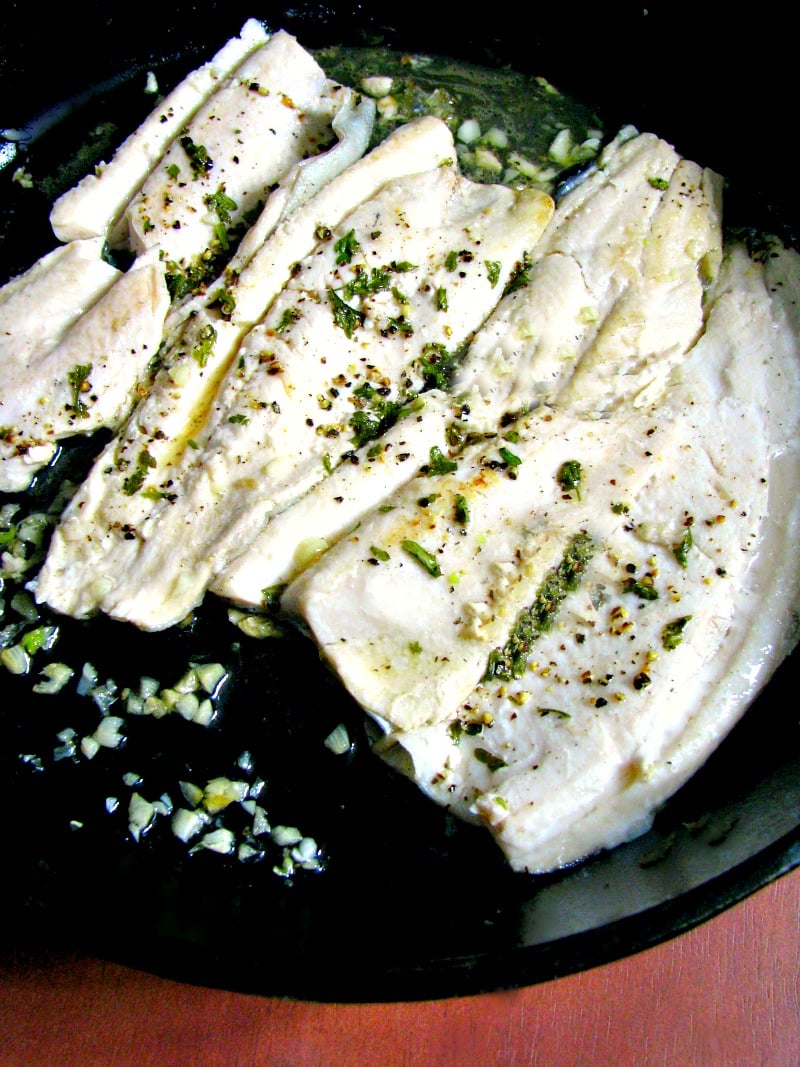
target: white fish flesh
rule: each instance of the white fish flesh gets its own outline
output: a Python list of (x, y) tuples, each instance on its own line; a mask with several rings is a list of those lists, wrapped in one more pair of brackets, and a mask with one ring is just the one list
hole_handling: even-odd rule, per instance
[(487, 825), (514, 869), (541, 872), (566, 865), (643, 833), (660, 806), (705, 762), (788, 651), (800, 588), (798, 477), (800, 473), (800, 423), (796, 401), (800, 375), (800, 260), (793, 251), (760, 265), (739, 246), (730, 249), (712, 299), (706, 330), (661, 404), (619, 413), (597, 426), (616, 427), (603, 451), (572, 452), (587, 462), (582, 497), (593, 509), (584, 524), (598, 546), (578, 586), (567, 595), (550, 629), (539, 634), (520, 675), (483, 681), (443, 722), (413, 730), (390, 729), (380, 746), (386, 758), (435, 800), (465, 819)]
[[(621, 156), (637, 160), (638, 182), (628, 182), (625, 196), (618, 195), (622, 167), (601, 178), (594, 194), (600, 201), (594, 223), (602, 256), (608, 255), (610, 231), (626, 234), (627, 249), (621, 278), (606, 270), (592, 297), (608, 313), (592, 328), (578, 360), (560, 358), (569, 368), (551, 404), (504, 433), (502, 416), (534, 406), (536, 398), (522, 372), (534, 378), (545, 340), (565, 332), (552, 329), (551, 277), (543, 287), (534, 267), (528, 288), (506, 296), (473, 344), (454, 387), (461, 397), (464, 383), (470, 415), (466, 430), (475, 425), (491, 439), (451, 455), (451, 474), (419, 476), (387, 500), (392, 510), (364, 516), (356, 531), (289, 588), (283, 603), (307, 623), (330, 663), (359, 702), (375, 716), (402, 730), (450, 716), (484, 674), (488, 648), (505, 642), (515, 618), (565, 552), (572, 536), (582, 528), (585, 505), (565, 504), (556, 472), (575, 452), (600, 456), (624, 452), (618, 421), (607, 418), (614, 410), (638, 405), (642, 393), (686, 358), (702, 329), (704, 292), (700, 265), (721, 247), (721, 222), (715, 203), (703, 195), (700, 169), (677, 160), (665, 143), (644, 137), (645, 152), (634, 142)], [(649, 180), (665, 157), (681, 189), (681, 236), (660, 242), (662, 216), (673, 214), (674, 186), (658, 191)], [(548, 249), (568, 247), (572, 205), (567, 205), (564, 219), (555, 218), (542, 261), (565, 262), (572, 257)], [(573, 333), (580, 328), (584, 286), (560, 293), (557, 307)], [(433, 581), (408, 558), (409, 545), (422, 550), (441, 580)], [(470, 511), (469, 523), (458, 523), (459, 506)], [(376, 566), (375, 545), (388, 557)], [(601, 396), (595, 384), (600, 376), (607, 383)], [(648, 213), (642, 211), (642, 195), (652, 204)], [(646, 466), (627, 458), (642, 476)], [(643, 327), (655, 307), (652, 329)], [(668, 318), (659, 313), (665, 304), (672, 309)], [(583, 189), (583, 204), (593, 202)]]
[[(96, 522), (110, 485), (108, 476), (98, 483), (99, 503), (87, 507), (83, 494), (63, 521), (39, 580), (38, 595), (61, 610), (78, 596), (85, 605), (100, 589), (103, 610), (151, 629), (175, 622), (200, 600), (213, 575), (254, 538), (272, 513), (289, 505), (351, 449), (360, 410), (367, 426), (382, 403), (396, 402), (412, 386), (421, 387), (420, 357), (431, 348), (436, 359), (445, 345), (457, 346), (477, 327), (496, 302), (523, 249), (534, 243), (550, 216), (551, 198), (536, 192), (516, 195), (503, 187), (478, 186), (460, 177), (450, 166), (438, 166), (385, 185), (320, 240), (311, 255), (301, 261), (262, 323), (245, 335), (229, 372), (211, 386), (201, 415), (188, 431), (197, 449), (187, 445), (187, 430), (183, 430), (183, 466), (157, 470), (154, 488), (164, 499), (153, 501), (142, 523)], [(86, 523), (110, 531), (104, 541), (93, 535), (84, 560), (74, 557)], [(434, 299), (443, 282), (450, 291), (449, 311), (445, 314)], [(444, 262), (454, 249), (460, 257), (458, 270), (449, 270)], [(182, 561), (176, 548), (181, 539), (192, 557)], [(87, 582), (76, 581), (78, 567), (86, 567)], [(105, 472), (110, 464), (102, 457), (98, 469)], [(160, 577), (157, 588), (144, 574)]]
[[(626, 130), (604, 150), (597, 171), (559, 205), (546, 231), (531, 253), (524, 273), (475, 336), (452, 379), (451, 422), (466, 409), (465, 432), (494, 432), (503, 419), (548, 402), (570, 407), (580, 392), (581, 410), (598, 417), (611, 402), (619, 404), (628, 396), (656, 395), (674, 363), (681, 360), (703, 327), (703, 291), (718, 265), (722, 250), (719, 177), (680, 158), (671, 146), (655, 136)], [(418, 472), (434, 444), (443, 448), (446, 435), (438, 425), (442, 409), (432, 406), (419, 416), (419, 430), (405, 442), (403, 465), (394, 464), (390, 480), (383, 465), (363, 460), (347, 477), (347, 487), (325, 481), (313, 489), (298, 514), (269, 524), (253, 545), (215, 581), (214, 590), (244, 606), (259, 608), (261, 591), (296, 575), (296, 562), (309, 562), (309, 516), (314, 514), (314, 538), (320, 552), (336, 541), (381, 500)], [(589, 241), (602, 257), (606, 269), (596, 270)], [(427, 419), (432, 422), (428, 433), (422, 431)], [(617, 389), (612, 402), (608, 388)]]
[(243, 26), (239, 35), (231, 39), (206, 63), (192, 71), (169, 93), (151, 114), (118, 148), (110, 162), (100, 164), (95, 173), (90, 174), (56, 200), (50, 214), (51, 227), (59, 240), (65, 242), (110, 235), (121, 213), (168, 148), (197, 110), (226, 78), (255, 50), (267, 42), (268, 34), (259, 22), (251, 18)]
[[(91, 313), (73, 323), (69, 344), (43, 345), (31, 352), (26, 374), (16, 374), (4, 353), (2, 365), (5, 442), (0, 453), (0, 489), (25, 489), (36, 470), (53, 457), (57, 440), (104, 426), (117, 427), (146, 386), (145, 379), (165, 333), (172, 333), (181, 323), (177, 311), (166, 321), (172, 298), (182, 302), (187, 284), (190, 292), (201, 276), (222, 270), (229, 238), (282, 178), (294, 194), (282, 207), (290, 212), (302, 201), (303, 177), (311, 174), (309, 194), (365, 149), (371, 127), (372, 107), (356, 103), (354, 92), (332, 81), (293, 37), (282, 31), (268, 38), (261, 29), (245, 27), (244, 33), (179, 87), (174, 106), (187, 121), (164, 148), (164, 134), (153, 132), (175, 121), (173, 104), (160, 105), (99, 176), (85, 181), (56, 205), (57, 233), (90, 233), (115, 217), (116, 240), (136, 255), (132, 269), (118, 278)], [(74, 376), (82, 374), (86, 395), (79, 406), (69, 396)], [(112, 200), (140, 184), (145, 168), (151, 169), (128, 206)], [(338, 116), (341, 139), (331, 153), (319, 153), (335, 131)], [(100, 237), (74, 243), (100, 254)], [(52, 269), (50, 255), (34, 268), (41, 276)], [(201, 89), (207, 94), (191, 114), (187, 114)], [(258, 231), (259, 241), (267, 234), (263, 222)], [(270, 139), (269, 152), (261, 144), (265, 135)], [(250, 239), (250, 254), (257, 250), (257, 241)], [(59, 285), (59, 277), (38, 286)]]

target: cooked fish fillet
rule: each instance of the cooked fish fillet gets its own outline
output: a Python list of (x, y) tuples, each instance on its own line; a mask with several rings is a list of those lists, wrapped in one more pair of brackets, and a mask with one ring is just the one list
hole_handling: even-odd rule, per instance
[(469, 393), (474, 423), (491, 428), (507, 411), (524, 411), (544, 401), (595, 417), (648, 388), (656, 392), (673, 366), (683, 358), (703, 328), (703, 295), (715, 274), (722, 254), (721, 177), (680, 157), (668, 143), (647, 133), (615, 139), (602, 155), (599, 168), (560, 203), (530, 265), (527, 283), (506, 296), (476, 339), (454, 383), (454, 390)]
[[(527, 267), (478, 332), (455, 373), (451, 387), (455, 410), (469, 410), (466, 432), (494, 432), (502, 420), (545, 402), (573, 406), (594, 417), (626, 396), (656, 395), (673, 365), (684, 357), (703, 326), (703, 293), (721, 257), (720, 178), (682, 159), (669, 144), (653, 135), (626, 130), (605, 149), (596, 172), (558, 206), (543, 237), (531, 251)], [(350, 529), (378, 502), (411, 477), (426, 460), (433, 442), (443, 448), (444, 434), (435, 442), (421, 431), (406, 443), (404, 465), (392, 467), (394, 477), (386, 482), (383, 465), (363, 461), (347, 475), (347, 490), (328, 480), (312, 489), (298, 514), (267, 525), (254, 544), (213, 583), (214, 591), (257, 609), (263, 589), (293, 577), (292, 560), (307, 563), (308, 515), (314, 514), (314, 537), (321, 550)], [(437, 424), (430, 429), (439, 434), (440, 408), (431, 408), (419, 417)], [(590, 247), (604, 261), (604, 270), (596, 270)], [(618, 390), (612, 402), (607, 394), (611, 388)]]
[[(170, 294), (182, 305), (183, 280), (198, 269), (203, 276), (225, 251), (229, 236), (282, 178), (288, 183), (281, 202), (284, 211), (294, 209), (303, 199), (296, 193), (288, 204), (286, 198), (310, 171), (312, 192), (366, 148), (372, 117), (372, 105), (356, 104), (354, 92), (328, 79), (309, 53), (283, 30), (269, 38), (249, 28), (183, 85), (178, 95), (185, 112), (201, 87), (207, 96), (157, 161), (164, 140), (152, 130), (161, 125), (162, 108), (151, 116), (98, 179), (81, 186), (58, 207), (59, 232), (85, 231), (80, 219), (106, 217), (112, 209), (110, 198), (138, 183), (146, 163), (155, 164), (119, 221), (125, 243), (137, 254), (132, 268), (109, 289), (92, 312), (72, 323), (69, 343), (40, 347), (28, 359), (30, 374), (13, 376), (6, 362), (0, 370), (3, 389), (5, 443), (1, 452), (0, 488), (26, 488), (36, 470), (53, 456), (58, 439), (106, 426), (116, 427), (133, 405), (164, 334), (172, 334), (196, 308), (170, 311)], [(72, 412), (70, 376), (92, 369), (90, 403), (78, 405), (78, 418)], [(335, 128), (340, 115), (344, 136), (331, 153), (318, 153)], [(48, 284), (39, 277), (54, 269), (46, 256), (35, 280), (41, 283), (27, 294), (29, 301)], [(248, 246), (252, 255), (269, 230), (262, 221)], [(223, 69), (244, 55), (234, 72), (222, 79)], [(84, 243), (100, 254), (100, 238)]]
[(244, 25), (239, 35), (229, 40), (211, 60), (189, 73), (186, 78), (163, 99), (149, 117), (120, 146), (109, 163), (104, 163), (56, 200), (51, 211), (50, 222), (56, 237), (63, 242), (111, 235), (114, 223), (167, 149), (200, 106), (235, 69), (240, 66), (247, 56), (266, 42), (268, 36), (263, 26), (251, 18)]
[(220, 229), (231, 230), (263, 203), (271, 187), (301, 159), (315, 154), (331, 140), (331, 121), (353, 92), (328, 78), (310, 54), (290, 34), (280, 30), (247, 57), (196, 112), (184, 130), (174, 139), (124, 211), (125, 242), (136, 255), (158, 247), (168, 271), (191, 268), (200, 256), (218, 245)]
[[(144, 468), (144, 492), (125, 492), (126, 480), (137, 468), (139, 452), (129, 451), (132, 462), (121, 472), (119, 458), (103, 457), (62, 522), (39, 580), (38, 595), (60, 610), (84, 612), (98, 608), (153, 628), (176, 621), (198, 601), (219, 566), (252, 540), (272, 512), (291, 502), (352, 447), (350, 419), (361, 406), (367, 419), (373, 418), (377, 400), (393, 402), (421, 375), (416, 363), (425, 346), (458, 345), (492, 308), (522, 249), (542, 230), (552, 210), (550, 199), (539, 192), (518, 196), (504, 188), (475, 186), (444, 165), (416, 173), (407, 132), (398, 137), (401, 165), (411, 176), (383, 185), (344, 219), (341, 202), (352, 195), (361, 200), (369, 165), (359, 168), (350, 191), (343, 175), (339, 202), (327, 187), (322, 194), (341, 220), (299, 266), (261, 324), (245, 335), (228, 372), (213, 352), (195, 380), (212, 384), (197, 388), (199, 416), (184, 408), (183, 424), (192, 427), (174, 437), (164, 431), (159, 447), (155, 426), (149, 426), (147, 448), (169, 454), (167, 465)], [(276, 248), (293, 249), (291, 235), (301, 226), (306, 235), (320, 205), (312, 200), (275, 233)], [(417, 131), (441, 161), (443, 124), (429, 119)], [(438, 278), (447, 281), (451, 292), (450, 310), (444, 315), (433, 298)], [(343, 321), (331, 290), (342, 290), (356, 319)], [(452, 248), (463, 254), (463, 271), (448, 271), (444, 262)], [(131, 501), (143, 519), (121, 521)], [(370, 292), (349, 294), (345, 287), (366, 281)], [(189, 381), (176, 383), (172, 366), (172, 392), (193, 387)], [(144, 572), (156, 579), (148, 594), (142, 584)], [(180, 540), (194, 559), (180, 559)], [(90, 542), (81, 532), (93, 528)], [(348, 262), (337, 262), (349, 248)], [(86, 581), (75, 580), (85, 567)], [(481, 260), (468, 250), (480, 248)]]
[(53, 348), (70, 328), (120, 276), (120, 272), (101, 258), (102, 239), (71, 242), (58, 247), (44, 256), (24, 272), (0, 288), (0, 361), (5, 375), (12, 369), (28, 367), (31, 360)]
[[(0, 413), (4, 430), (0, 446), (0, 488), (4, 491), (26, 489), (35, 471), (50, 460), (60, 439), (120, 423), (130, 409), (133, 393), (160, 347), (162, 323), (170, 302), (159, 262), (145, 258), (132, 269), (117, 278), (53, 345), (41, 340), (29, 352), (26, 361), (15, 366), (11, 361), (3, 362)], [(59, 284), (51, 275), (47, 281)], [(42, 308), (31, 310), (38, 316)]]
[[(665, 143), (647, 136), (622, 146), (609, 174), (601, 174), (591, 190), (581, 189), (579, 211), (570, 203), (554, 217), (526, 288), (506, 296), (472, 345), (453, 386), (459, 396), (466, 395), (471, 426), (497, 439), (453, 455), (456, 471), (438, 478), (418, 477), (388, 499), (392, 511), (362, 516), (358, 529), (292, 585), (284, 598), (285, 609), (300, 616), (349, 690), (368, 711), (400, 730), (450, 717), (485, 673), (488, 648), (506, 641), (517, 615), (568, 548), (572, 537), (583, 528), (585, 506), (565, 497), (557, 476), (561, 463), (590, 454), (592, 467), (607, 456), (625, 455), (633, 469), (645, 470), (626, 449), (612, 411), (636, 407), (646, 389), (655, 400), (657, 388), (691, 351), (704, 324), (702, 264), (721, 249), (721, 223), (715, 199), (705, 194), (700, 169), (679, 160)], [(573, 218), (584, 211), (592, 218), (600, 259), (609, 257), (610, 234), (625, 234), (625, 266), (595, 275), (594, 291), (570, 269)], [(560, 389), (553, 390), (552, 407), (513, 425), (510, 440), (501, 427), (503, 416), (535, 405), (537, 372), (561, 351), (568, 330), (576, 338)], [(419, 544), (436, 562), (436, 580), (414, 568), (403, 545)], [(680, 190), (680, 233), (663, 240), (664, 217), (674, 215), (676, 193), (664, 170)], [(606, 316), (586, 334), (583, 301), (588, 294)], [(467, 527), (453, 519), (461, 498), (472, 514)], [(374, 545), (391, 556), (375, 567)], [(551, 286), (560, 276), (566, 283), (557, 296)], [(435, 499), (420, 510), (418, 500)], [(589, 262), (585, 247), (576, 252)], [(597, 214), (588, 209), (598, 199)]]
[[(592, 452), (582, 496), (593, 509), (585, 524), (599, 546), (578, 587), (566, 598), (552, 628), (534, 643), (526, 670), (517, 677), (481, 683), (447, 721), (415, 730), (392, 729), (381, 746), (387, 759), (460, 817), (487, 825), (514, 869), (539, 872), (566, 865), (646, 830), (657, 808), (693, 774), (714, 750), (785, 654), (800, 591), (799, 508), (795, 489), (800, 471), (800, 420), (796, 400), (800, 376), (800, 258), (792, 251), (758, 264), (739, 245), (730, 250), (712, 298), (707, 328), (659, 405), (649, 408), (617, 410), (604, 425), (613, 430), (602, 456)], [(630, 483), (633, 464), (649, 473), (636, 487)]]
[(379, 449), (364, 448), (358, 463), (340, 463), (330, 475), (285, 510), (273, 516), (249, 548), (227, 566), (211, 582), (210, 591), (245, 608), (260, 608), (264, 605), (265, 591), (286, 584), (352, 529), (362, 515), (378, 506), (416, 473), (418, 456), (428, 456), (432, 448), (446, 448), (447, 423), (452, 419), (451, 399), (439, 391), (427, 392), (419, 409), (412, 411), (381, 436)]

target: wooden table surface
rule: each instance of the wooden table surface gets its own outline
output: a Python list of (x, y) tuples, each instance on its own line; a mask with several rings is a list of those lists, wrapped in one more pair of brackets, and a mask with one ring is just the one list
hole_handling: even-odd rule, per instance
[(4, 959), (0, 968), (0, 1067), (185, 1067), (251, 1067), (268, 1064), (283, 1067), (360, 1067), (496, 1065), (500, 1067), (625, 1065), (678, 1067), (796, 1067), (800, 1062), (800, 872), (799, 868), (691, 931), (639, 954), (588, 971), (519, 990), (416, 1003), (368, 1004), (319, 1004), (216, 991), (173, 982), (92, 958)]

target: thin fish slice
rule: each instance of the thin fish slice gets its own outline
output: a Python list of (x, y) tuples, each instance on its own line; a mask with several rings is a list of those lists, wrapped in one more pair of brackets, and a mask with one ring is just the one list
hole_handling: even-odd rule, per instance
[(145, 259), (115, 281), (52, 347), (37, 345), (24, 366), (3, 368), (4, 385), (0, 407), (0, 416), (6, 423), (0, 451), (0, 489), (26, 489), (36, 471), (51, 459), (60, 440), (78, 433), (90, 433), (99, 428), (119, 425), (128, 413), (137, 383), (146, 376), (148, 364), (155, 358), (161, 341), (161, 327), (170, 302), (159, 263)]
[(96, 172), (87, 176), (56, 200), (50, 213), (50, 222), (56, 237), (63, 242), (109, 235), (126, 206), (170, 145), (201, 105), (248, 56), (267, 41), (268, 35), (260, 23), (251, 18), (243, 26), (239, 35), (227, 42), (211, 60), (194, 70), (160, 102), (148, 118), (118, 148), (110, 162), (100, 164)]

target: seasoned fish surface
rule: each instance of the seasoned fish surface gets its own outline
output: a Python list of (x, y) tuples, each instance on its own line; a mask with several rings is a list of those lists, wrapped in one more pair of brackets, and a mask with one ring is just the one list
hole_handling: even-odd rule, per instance
[[(381, 747), (386, 758), (436, 800), (464, 818), (486, 824), (515, 869), (546, 872), (628, 839), (648, 828), (654, 812), (705, 761), (786, 652), (787, 626), (798, 600), (797, 498), (789, 488), (800, 474), (796, 396), (800, 370), (797, 315), (799, 260), (793, 252), (765, 269), (738, 246), (729, 253), (713, 299), (706, 330), (664, 401), (654, 408), (619, 413), (602, 425), (612, 429), (605, 446), (571, 452), (585, 461), (586, 478), (580, 493), (591, 509), (583, 524), (597, 546), (578, 587), (569, 593), (551, 627), (537, 636), (525, 669), (515, 677), (484, 679), (445, 722), (417, 729), (391, 729)], [(754, 469), (771, 472), (768, 478), (752, 478)]]
[[(515, 871), (550, 872), (634, 837), (720, 743), (788, 650), (800, 601), (800, 256), (765, 235), (758, 251), (723, 231), (722, 179), (654, 135), (624, 128), (558, 204), (541, 191), (468, 181), (447, 125), (429, 116), (401, 126), (370, 152), (376, 101), (332, 80), (291, 35), (249, 19), (240, 33), (178, 86), (114, 155), (54, 205), (50, 222), (62, 245), (0, 290), (0, 491), (24, 489), (65, 437), (106, 427), (114, 431), (53, 532), (44, 564), (27, 587), (38, 603), (80, 619), (99, 613), (153, 632), (184, 622), (210, 592), (250, 611), (275, 611), (314, 640), (322, 658), (379, 730), (374, 752), (458, 818), (485, 828)], [(105, 263), (108, 245), (133, 257), (124, 273)]]
[[(391, 511), (365, 516), (356, 531), (289, 589), (283, 603), (310, 627), (328, 660), (360, 703), (376, 716), (400, 730), (450, 717), (484, 674), (489, 649), (506, 641), (517, 615), (589, 520), (585, 503), (575, 503), (559, 482), (559, 469), (577, 453), (605, 457), (622, 451), (620, 423), (609, 415), (634, 406), (688, 356), (704, 324), (702, 266), (710, 254), (716, 261), (721, 244), (721, 224), (716, 201), (705, 193), (701, 169), (680, 162), (665, 143), (646, 136), (622, 146), (593, 184), (594, 196), (581, 189), (579, 212), (570, 201), (557, 211), (535, 254), (527, 287), (506, 295), (476, 337), (455, 377), (454, 393), (465, 397), (470, 416), (465, 426), (489, 434), (491, 442), (451, 454), (452, 472), (432, 478), (430, 470), (388, 499)], [(591, 271), (561, 270), (590, 255), (572, 236), (575, 215), (585, 212), (596, 197), (600, 202), (593, 220), (601, 258), (621, 259), (611, 236), (625, 234), (625, 267), (598, 274), (591, 290), (585, 282)], [(537, 405), (537, 375), (556, 358), (563, 368), (549, 391), (552, 407), (503, 429), (504, 417)], [(675, 212), (675, 187), (663, 174), (671, 175), (680, 190), (680, 235), (665, 241), (663, 218)], [(409, 548), (424, 553), (435, 579), (412, 565)], [(565, 287), (556, 294), (548, 264), (554, 264)], [(641, 473), (646, 470), (634, 451), (626, 461)], [(605, 314), (585, 315), (587, 298)], [(375, 567), (375, 545), (389, 556)], [(459, 523), (459, 509), (470, 515)]]
[[(451, 166), (441, 166), (387, 184), (320, 240), (310, 256), (300, 262), (263, 321), (246, 334), (229, 369), (214, 386), (192, 438), (197, 448), (186, 450), (181, 469), (170, 468), (168, 482), (153, 485), (164, 497), (121, 545), (117, 525), (110, 535), (106, 565), (94, 554), (91, 563), (92, 580), (106, 579), (102, 609), (150, 629), (172, 624), (200, 600), (212, 576), (255, 537), (272, 513), (289, 505), (343, 457), (360, 435), (372, 436), (386, 415), (424, 386), (426, 358), (436, 360), (447, 347), (457, 348), (491, 311), (523, 250), (538, 238), (551, 213), (551, 199), (537, 192), (516, 195), (502, 186), (480, 186), (463, 179)], [(66, 591), (87, 585), (76, 581), (74, 549), (93, 510), (77, 507), (62, 527), (73, 548), (62, 582), (46, 564), (38, 592), (55, 606)], [(446, 285), (450, 296), (446, 313), (436, 301), (436, 292)], [(459, 254), (459, 270), (448, 267), (453, 249)], [(123, 574), (117, 550), (128, 554)]]

